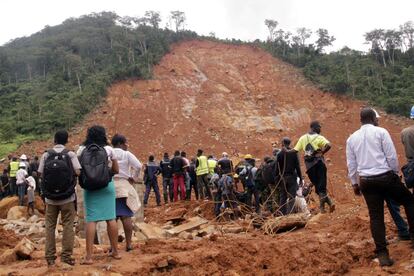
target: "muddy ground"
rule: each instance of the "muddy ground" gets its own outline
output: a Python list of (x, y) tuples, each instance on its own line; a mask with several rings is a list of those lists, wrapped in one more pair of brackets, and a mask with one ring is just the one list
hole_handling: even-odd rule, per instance
[[(197, 241), (169, 240), (138, 243), (134, 251), (122, 254), (123, 259), (119, 261), (109, 260), (104, 252), (96, 253), (96, 264), (89, 266), (76, 265), (72, 271), (48, 271), (40, 250), (35, 251), (34, 260), (16, 262), (7, 266), (0, 266), (0, 274), (23, 275), (42, 275), (48, 272), (65, 273), (76, 275), (98, 272), (103, 275), (116, 272), (125, 275), (165, 274), (194, 275), (310, 275), (329, 274), (372, 275), (391, 274), (414, 275), (413, 264), (409, 243), (396, 240), (396, 230), (387, 212), (389, 249), (397, 264), (387, 269), (381, 269), (373, 259), (373, 244), (369, 230), (369, 222), (365, 203), (362, 198), (354, 196), (346, 176), (345, 143), (348, 136), (359, 127), (359, 111), (366, 103), (322, 92), (305, 80), (297, 69), (274, 58), (262, 50), (246, 46), (238, 46), (202, 41), (190, 41), (175, 45), (155, 68), (153, 81), (129, 80), (113, 84), (109, 89), (106, 101), (81, 124), (72, 131), (70, 147), (74, 148), (83, 140), (87, 126), (99, 123), (106, 127), (110, 135), (121, 133), (127, 136), (130, 148), (143, 162), (151, 152), (160, 159), (164, 151), (185, 150), (191, 157), (199, 147), (204, 149), (207, 154), (220, 155), (222, 151), (228, 152), (235, 160), (247, 152), (258, 158), (271, 154), (272, 148), (271, 144), (288, 135), (295, 142), (308, 128), (309, 122), (314, 119), (321, 120), (323, 133), (331, 142), (334, 148), (327, 154), (328, 174), (328, 189), (337, 206), (335, 213), (324, 215), (305, 228), (272, 236), (251, 229), (247, 233), (219, 235), (217, 240), (204, 239)], [(380, 110), (380, 125), (389, 130), (399, 153), (400, 162), (405, 161), (399, 135), (402, 128), (410, 124), (409, 120), (386, 114)], [(148, 221), (162, 221), (166, 209), (183, 208), (193, 209), (204, 202), (180, 203), (157, 207), (152, 200), (145, 214)], [(23, 145), (19, 152), (31, 155), (39, 154), (51, 145), (50, 140)], [(169, 259), (168, 266), (161, 269), (156, 264)], [(75, 256), (79, 261), (84, 248), (77, 248)], [(3, 250), (9, 246), (4, 243)], [(206, 210), (205, 217), (210, 218)]]

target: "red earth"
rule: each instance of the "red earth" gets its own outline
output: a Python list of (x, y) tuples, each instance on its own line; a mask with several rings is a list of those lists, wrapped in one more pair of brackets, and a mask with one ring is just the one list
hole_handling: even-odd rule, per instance
[[(160, 159), (163, 152), (171, 153), (175, 150), (185, 150), (191, 157), (200, 147), (207, 153), (219, 157), (224, 150), (236, 160), (248, 152), (258, 158), (272, 154), (272, 142), (279, 142), (283, 136), (289, 136), (295, 142), (307, 129), (311, 120), (318, 119), (322, 125), (322, 133), (334, 146), (327, 155), (328, 173), (328, 189), (337, 206), (336, 213), (325, 215), (305, 229), (272, 236), (253, 230), (245, 234), (234, 234), (219, 236), (218, 240), (184, 241), (177, 240), (153, 241), (139, 245), (137, 250), (123, 254), (123, 261), (111, 261), (111, 271), (127, 275), (147, 274), (218, 275), (317, 275), (322, 274), (379, 275), (392, 273), (414, 275), (413, 264), (409, 243), (395, 241), (396, 231), (387, 211), (386, 217), (391, 256), (397, 261), (392, 268), (382, 269), (373, 260), (373, 244), (369, 230), (369, 222), (366, 205), (362, 198), (354, 196), (347, 177), (345, 153), (345, 143), (350, 134), (359, 128), (359, 111), (367, 103), (323, 92), (305, 79), (299, 70), (273, 57), (263, 50), (248, 46), (238, 46), (206, 41), (189, 41), (174, 45), (171, 50), (154, 69), (152, 80), (128, 80), (113, 84), (108, 90), (108, 95), (104, 103), (86, 118), (84, 122), (72, 130), (70, 147), (75, 148), (84, 138), (87, 127), (97, 123), (106, 127), (110, 136), (119, 133), (126, 135), (130, 150), (145, 162), (149, 154), (154, 154)], [(398, 151), (400, 162), (405, 162), (399, 136), (401, 129), (411, 124), (408, 119), (389, 115), (378, 109), (381, 116), (380, 125), (389, 130)], [(40, 253), (34, 260), (14, 263), (8, 267), (0, 266), (0, 273), (7, 273), (41, 275), (48, 271)], [(198, 202), (172, 204), (168, 206), (156, 207), (152, 201), (146, 212), (147, 220), (159, 222), (168, 208), (196, 208)], [(101, 269), (109, 262), (101, 253), (95, 265), (86, 267), (77, 265), (69, 274), (78, 275), (82, 273), (98, 271), (102, 274), (110, 273)], [(39, 154), (52, 145), (49, 141), (27, 143), (17, 153)], [(156, 264), (170, 255), (174, 264), (163, 270), (156, 269)], [(75, 256), (79, 258), (82, 252), (77, 248)]]

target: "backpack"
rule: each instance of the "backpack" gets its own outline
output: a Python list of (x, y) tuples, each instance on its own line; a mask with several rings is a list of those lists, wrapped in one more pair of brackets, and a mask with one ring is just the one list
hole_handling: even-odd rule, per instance
[(106, 150), (102, 147), (96, 144), (91, 144), (86, 147), (82, 152), (80, 159), (80, 163), (82, 167), (81, 173), (79, 179), (79, 183), (82, 188), (89, 191), (98, 190), (107, 187), (110, 181), (111, 181), (112, 175), (108, 166), (109, 162), (108, 157)]
[(414, 161), (411, 161), (409, 162), (401, 168), (407, 188), (414, 188)]
[(43, 178), (42, 182), (43, 186), (43, 193), (46, 198), (53, 200), (60, 200), (68, 198), (75, 192), (75, 179), (74, 172), (71, 160), (66, 149), (59, 153), (52, 149), (47, 151), (47, 157), (44, 164)]
[(315, 155), (316, 151), (312, 144), (312, 142), (320, 135), (318, 135), (310, 141), (309, 140), (309, 134), (307, 137), (308, 142), (305, 147), (304, 152), (304, 160), (308, 162), (310, 162), (314, 161), (315, 157)]

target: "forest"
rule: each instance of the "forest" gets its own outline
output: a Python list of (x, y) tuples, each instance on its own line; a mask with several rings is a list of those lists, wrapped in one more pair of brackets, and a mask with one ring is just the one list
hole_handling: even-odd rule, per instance
[(161, 17), (159, 12), (148, 11), (141, 17), (121, 17), (111, 12), (95, 13), (65, 20), (62, 24), (53, 27), (49, 26), (28, 37), (17, 38), (0, 47), (0, 138), (2, 142), (13, 142), (42, 137), (60, 128), (71, 128), (98, 105), (105, 96), (107, 87), (113, 82), (129, 78), (150, 79), (152, 68), (169, 50), (171, 44), (187, 39), (208, 39), (235, 44), (250, 44), (264, 49), (273, 55), (301, 68), (305, 76), (325, 91), (346, 95), (359, 99), (367, 100), (374, 105), (384, 108), (387, 112), (408, 116), (414, 94), (414, 24), (408, 21), (394, 30), (376, 29), (365, 33), (365, 42), (370, 44), (370, 51), (365, 53), (345, 47), (338, 51), (326, 53), (325, 49), (336, 39), (325, 29), (315, 30), (317, 41), (311, 41), (312, 30), (305, 28), (299, 28), (293, 33), (280, 29), (276, 20), (268, 19), (264, 22), (269, 31), (268, 39), (245, 42), (233, 39), (219, 40), (212, 33), (208, 36), (200, 36), (194, 32), (186, 29), (186, 18), (183, 11), (171, 11), (167, 27), (161, 27)]

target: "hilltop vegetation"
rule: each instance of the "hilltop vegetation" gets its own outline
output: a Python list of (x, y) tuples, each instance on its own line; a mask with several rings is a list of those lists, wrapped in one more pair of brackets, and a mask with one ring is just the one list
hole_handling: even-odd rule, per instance
[(307, 43), (312, 34), (311, 30), (304, 28), (298, 28), (296, 34), (292, 34), (281, 29), (277, 29), (277, 20), (266, 20), (265, 23), (269, 30), (269, 39), (265, 42), (256, 42), (277, 57), (302, 68), (305, 76), (319, 86), (322, 90), (350, 96), (358, 99), (367, 100), (373, 104), (382, 107), (388, 112), (408, 117), (411, 107), (414, 103), (414, 22), (407, 22), (400, 26), (398, 30), (375, 29), (365, 34), (365, 43), (372, 45), (370, 51), (365, 53), (345, 47), (338, 51), (325, 54), (323, 49), (331, 44), (336, 39), (329, 35), (327, 29), (320, 29), (316, 30), (317, 40), (313, 43)]
[(46, 134), (58, 128), (69, 128), (82, 119), (84, 115), (93, 110), (105, 95), (106, 89), (112, 82), (128, 78), (151, 78), (151, 69), (168, 51), (171, 44), (178, 41), (198, 37), (194, 32), (180, 30), (181, 24), (177, 24), (177, 32), (159, 28), (160, 16), (155, 12), (147, 12), (143, 18), (120, 17), (110, 11), (82, 16), (76, 19), (70, 18), (60, 25), (52, 27), (47, 26), (39, 32), (29, 37), (18, 38), (0, 48), (0, 100), (2, 107), (0, 111), (0, 133), (2, 140), (12, 141), (19, 134)]
[[(182, 40), (200, 38), (196, 33), (184, 30), (185, 14), (179, 11), (173, 11), (170, 15), (170, 28), (160, 28), (160, 13), (149, 11), (142, 17), (122, 17), (110, 12), (95, 13), (76, 18), (71, 18), (54, 27), (46, 26), (43, 30), (28, 37), (16, 38), (0, 48), (0, 101), (2, 105), (0, 112), (0, 138), (4, 141), (23, 141), (25, 137), (32, 135), (46, 135), (59, 128), (70, 128), (97, 106), (105, 95), (107, 87), (115, 81), (130, 78), (150, 79), (152, 68), (169, 50), (171, 44)], [(345, 48), (339, 51), (325, 54), (323, 49), (335, 40), (325, 29), (317, 30), (318, 39), (313, 43), (309, 43), (311, 31), (305, 28), (299, 28), (296, 35), (277, 28), (278, 24), (275, 20), (266, 20), (266, 25), (269, 29), (269, 38), (265, 41), (256, 40), (253, 44), (262, 47), (276, 56), (303, 69), (304, 75), (324, 90), (371, 101), (375, 105), (384, 107), (386, 111), (407, 116), (414, 94), (414, 52), (413, 48), (414, 26), (409, 22), (400, 27), (398, 31), (377, 29), (366, 34), (366, 41), (372, 45), (370, 53), (364, 53)], [(226, 40), (227, 43), (244, 44), (239, 40)], [(216, 40), (213, 35), (201, 38)]]

